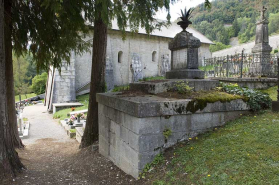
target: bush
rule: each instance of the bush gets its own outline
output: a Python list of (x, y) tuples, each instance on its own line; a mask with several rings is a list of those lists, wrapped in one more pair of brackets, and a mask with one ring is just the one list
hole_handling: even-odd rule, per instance
[(47, 73), (45, 72), (40, 75), (36, 75), (32, 80), (32, 88), (35, 94), (36, 93), (38, 95), (43, 93), (45, 92), (47, 77)]
[(252, 89), (245, 88), (241, 88), (237, 85), (239, 84), (232, 84), (220, 83), (221, 85), (221, 90), (231, 94), (235, 94), (243, 96), (247, 98), (247, 103), (250, 107), (252, 111), (257, 111), (263, 109), (270, 108), (272, 103), (272, 101), (268, 94), (260, 92), (260, 91)]

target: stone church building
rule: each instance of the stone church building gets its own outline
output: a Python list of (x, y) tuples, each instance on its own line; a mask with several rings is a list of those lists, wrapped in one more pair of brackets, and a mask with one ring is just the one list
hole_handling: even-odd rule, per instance
[[(144, 29), (140, 29), (137, 34), (133, 34), (127, 30), (126, 39), (122, 41), (122, 36), (115, 22), (112, 23), (112, 28), (108, 30), (107, 45), (106, 78), (106, 83), (109, 91), (116, 86), (126, 85), (130, 83), (146, 77), (161, 76), (165, 75), (166, 71), (170, 70), (171, 53), (167, 46), (169, 42), (177, 33), (181, 32), (181, 28), (175, 23), (166, 28), (154, 31), (151, 35), (147, 35)], [(85, 53), (80, 56), (72, 53), (70, 65), (63, 65), (60, 75), (58, 70), (50, 69), (48, 77), (46, 92), (46, 104), (50, 111), (52, 108), (52, 103), (58, 103), (71, 102), (76, 100), (76, 96), (89, 93), (91, 72), (92, 53)], [(213, 42), (194, 29), (190, 27), (186, 29), (201, 41), (201, 46), (199, 49), (199, 63), (202, 65), (203, 58), (211, 58), (211, 53), (208, 48)], [(93, 39), (93, 33), (87, 36), (88, 41)]]

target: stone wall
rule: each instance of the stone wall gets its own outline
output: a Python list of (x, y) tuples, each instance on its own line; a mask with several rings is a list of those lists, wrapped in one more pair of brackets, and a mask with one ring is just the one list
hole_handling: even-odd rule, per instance
[(70, 61), (70, 65), (68, 65), (65, 61), (62, 65), (60, 74), (58, 70), (55, 70), (55, 76), (53, 86), (52, 102), (57, 103), (59, 103), (72, 102), (76, 100), (75, 78), (76, 77), (75, 72), (75, 55), (73, 51), (71, 57)]
[[(194, 113), (188, 112), (185, 108), (191, 100), (168, 100), (154, 96), (136, 97), (131, 98), (127, 97), (122, 97), (113, 93), (97, 94), (97, 98), (99, 109), (99, 152), (103, 155), (111, 160), (116, 165), (125, 172), (137, 178), (139, 174), (144, 168), (146, 164), (152, 162), (155, 156), (164, 150), (180, 141), (196, 136), (198, 134), (223, 125), (228, 121), (237, 118), (241, 114), (246, 113), (249, 108), (242, 100), (234, 100), (230, 102), (220, 103), (222, 102), (209, 103), (205, 108)], [(171, 131), (171, 135), (167, 138), (162, 133), (167, 129)]]

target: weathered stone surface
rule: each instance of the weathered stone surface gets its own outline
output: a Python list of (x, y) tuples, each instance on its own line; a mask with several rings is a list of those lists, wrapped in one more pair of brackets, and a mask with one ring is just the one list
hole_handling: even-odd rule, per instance
[[(110, 159), (120, 168), (125, 172), (137, 178), (139, 174), (147, 163), (151, 162), (157, 154), (180, 141), (193, 137), (200, 133), (207, 131), (216, 127), (224, 125), (226, 121), (234, 119), (248, 112), (249, 108), (242, 100), (235, 100), (230, 102), (220, 103), (222, 102), (208, 103), (206, 108), (195, 113), (187, 112), (185, 108), (190, 100), (165, 99), (153, 96), (135, 97), (122, 97), (113, 93), (107, 93), (105, 94), (98, 94), (97, 97), (99, 108), (99, 149), (100, 153)], [(163, 134), (166, 129), (171, 130), (171, 134), (167, 139)], [(125, 108), (127, 105), (129, 108)]]
[(166, 78), (169, 79), (204, 79), (205, 72), (201, 70), (197, 69), (180, 69), (178, 70), (172, 70), (166, 73)]
[(211, 78), (214, 79), (221, 81), (219, 82), (232, 83), (236, 83), (241, 87), (248, 87), (250, 89), (268, 89), (270, 87), (276, 86), (277, 84), (277, 78)]
[(160, 82), (157, 82), (155, 83), (151, 81), (143, 82), (131, 83), (130, 85), (130, 89), (133, 90), (145, 92), (151, 94), (156, 94), (165, 92), (169, 89), (174, 87), (177, 82), (183, 81), (189, 85), (189, 86), (195, 88), (192, 90), (196, 91), (205, 90), (210, 90), (216, 87), (219, 83), (219, 81), (218, 80), (198, 79), (168, 79)]

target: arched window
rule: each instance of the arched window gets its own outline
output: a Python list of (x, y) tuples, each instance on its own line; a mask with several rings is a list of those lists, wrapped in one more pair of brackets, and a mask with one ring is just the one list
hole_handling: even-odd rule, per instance
[(118, 53), (118, 63), (122, 63), (122, 60), (123, 56), (122, 58), (123, 53), (124, 52), (120, 51)]
[(156, 60), (156, 51), (153, 51), (152, 54), (152, 62), (155, 62)]

